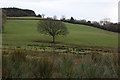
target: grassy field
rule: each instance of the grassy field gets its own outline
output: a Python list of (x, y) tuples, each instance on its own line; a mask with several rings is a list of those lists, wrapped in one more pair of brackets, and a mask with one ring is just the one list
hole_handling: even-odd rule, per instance
[(44, 18), (36, 17), (6, 17), (9, 18), (23, 18), (34, 19), (42, 19)]
[[(40, 34), (37, 30), (37, 26), (38, 20), (8, 20), (6, 24), (5, 23), (5, 28), (2, 37), (3, 40), (2, 45), (3, 43), (2, 54), (3, 63), (2, 68), (3, 66), (2, 76), (4, 79), (9, 78), (117, 78), (118, 76), (117, 71), (118, 73), (118, 55), (114, 53), (117, 53), (118, 39), (118, 34), (113, 32), (106, 31), (96, 28), (88, 26), (76, 24), (65, 23), (65, 24), (68, 28), (69, 33), (67, 36), (61, 37), (57, 37), (55, 41), (60, 43), (56, 44), (47, 43), (53, 40), (51, 36)], [(34, 42), (36, 41), (41, 41), (39, 42)], [(88, 47), (84, 49), (83, 47)], [(98, 47), (98, 49), (94, 48)]]
[[(56, 38), (56, 42), (60, 42), (60, 44), (69, 45), (88, 46), (91, 47), (108, 47), (117, 48), (118, 40), (118, 34), (113, 32), (106, 31), (92, 27), (83, 25), (75, 24), (65, 23), (68, 28), (69, 34), (66, 36), (62, 37), (58, 37)], [(49, 43), (43, 43), (43, 41), (52, 41), (52, 37), (46, 35), (40, 34), (37, 30), (37, 26), (38, 20), (8, 20), (6, 24), (5, 23), (5, 27), (4, 32), (2, 36), (3, 36), (3, 45), (6, 44), (12, 45), (15, 46), (25, 46), (29, 44), (36, 44), (40, 45), (47, 44)], [(35, 41), (41, 41), (41, 43), (39, 42), (40, 43), (36, 42), (32, 42)]]

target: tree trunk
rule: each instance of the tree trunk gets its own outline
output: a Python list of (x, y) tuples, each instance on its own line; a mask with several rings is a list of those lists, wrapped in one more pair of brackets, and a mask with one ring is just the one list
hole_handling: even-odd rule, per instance
[(55, 43), (55, 36), (53, 36), (53, 43)]

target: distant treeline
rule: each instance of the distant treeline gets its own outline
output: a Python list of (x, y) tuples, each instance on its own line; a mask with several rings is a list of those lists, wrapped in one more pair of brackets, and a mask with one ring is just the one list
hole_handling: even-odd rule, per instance
[(35, 12), (32, 10), (24, 9), (16, 8), (12, 7), (14, 8), (2, 8), (3, 12), (5, 13), (7, 17), (18, 17), (31, 16), (36, 16)]
[[(77, 20), (72, 17), (70, 18), (72, 19), (65, 19), (64, 15), (61, 20), (61, 21), (75, 24), (81, 24), (90, 26), (98, 28), (109, 31), (115, 32), (119, 32), (120, 34), (120, 27), (119, 29), (120, 25), (120, 24), (116, 23), (109, 22), (109, 20), (105, 19), (102, 21), (101, 22), (101, 23), (94, 21), (94, 22), (83, 20)], [(44, 18), (45, 14), (38, 14), (37, 16), (33, 10), (24, 9), (16, 8), (12, 7), (14, 8), (2, 8), (4, 13), (5, 13), (7, 17), (17, 17), (32, 16), (40, 17)], [(50, 19), (57, 20), (56, 18), (57, 16), (52, 17), (54, 18), (49, 17), (46, 19)]]
[(61, 19), (61, 21), (70, 23), (75, 24), (81, 24), (90, 26), (98, 28), (109, 31), (115, 32), (119, 32), (120, 34), (120, 27), (119, 29), (120, 25), (120, 24), (116, 23), (106, 22), (108, 21), (105, 22), (104, 20), (101, 24), (98, 22), (94, 21), (94, 22), (83, 20), (75, 20), (75, 19), (71, 17), (71, 19)]

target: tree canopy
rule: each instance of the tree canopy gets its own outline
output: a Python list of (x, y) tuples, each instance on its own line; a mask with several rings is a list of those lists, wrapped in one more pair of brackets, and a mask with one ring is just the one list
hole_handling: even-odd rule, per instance
[(12, 7), (14, 8), (2, 8), (4, 11), (6, 15), (6, 16), (11, 17), (17, 17), (30, 16), (36, 16), (35, 12), (33, 10), (25, 9), (16, 8)]
[(50, 20), (51, 19), (47, 20), (40, 20), (38, 24), (38, 31), (43, 34), (49, 35), (53, 37), (53, 43), (55, 43), (55, 37), (61, 35), (66, 35), (68, 32), (67, 28), (64, 23), (60, 22), (62, 21)]

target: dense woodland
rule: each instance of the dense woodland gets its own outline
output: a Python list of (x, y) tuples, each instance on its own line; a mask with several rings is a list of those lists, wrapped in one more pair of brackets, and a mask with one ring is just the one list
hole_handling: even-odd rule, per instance
[(18, 17), (31, 16), (36, 16), (35, 12), (32, 10), (25, 9), (15, 8), (2, 8), (4, 13), (7, 15), (5, 16), (12, 17)]

